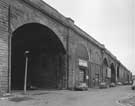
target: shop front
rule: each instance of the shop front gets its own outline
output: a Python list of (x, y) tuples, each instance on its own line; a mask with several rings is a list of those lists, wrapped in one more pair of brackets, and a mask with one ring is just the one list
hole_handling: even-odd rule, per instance
[(89, 78), (88, 73), (88, 62), (86, 60), (80, 59), (78, 61), (78, 81), (77, 79), (75, 88), (82, 90), (87, 90), (88, 88), (88, 82)]

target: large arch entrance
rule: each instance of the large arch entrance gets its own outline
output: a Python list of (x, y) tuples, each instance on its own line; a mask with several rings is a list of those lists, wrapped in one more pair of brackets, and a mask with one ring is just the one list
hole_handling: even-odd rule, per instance
[(35, 88), (38, 89), (51, 89), (62, 88), (62, 81), (64, 73), (63, 74), (64, 69), (65, 57), (66, 52), (63, 46), (63, 45), (57, 36), (52, 30), (47, 27), (37, 23), (28, 23), (30, 24), (26, 24), (20, 27), (13, 32), (11, 47), (12, 48), (11, 55), (11, 89), (14, 90), (22, 90), (24, 86), (24, 77), (26, 62), (26, 57), (25, 52), (28, 51), (30, 52), (27, 54), (28, 58), (28, 62), (27, 89)]
[(89, 86), (90, 85), (89, 82), (89, 78), (88, 67), (89, 55), (87, 47), (83, 44), (82, 43), (78, 43), (78, 45), (77, 45), (75, 54), (76, 58), (75, 61), (77, 62), (76, 67), (77, 65), (76, 70), (77, 68), (76, 77), (76, 85), (74, 86), (78, 86), (80, 83), (84, 83), (88, 85)]
[(112, 62), (111, 67), (111, 82), (116, 83), (116, 73), (114, 64)]
[(105, 82), (107, 81), (109, 77), (108, 76), (108, 62), (106, 58), (104, 58), (103, 63), (103, 70), (102, 77), (102, 81)]
[(117, 79), (119, 82), (120, 76), (119, 65), (118, 67), (117, 65)]

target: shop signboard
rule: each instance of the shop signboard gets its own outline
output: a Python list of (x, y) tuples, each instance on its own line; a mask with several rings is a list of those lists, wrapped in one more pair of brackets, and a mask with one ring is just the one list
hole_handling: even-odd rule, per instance
[(79, 59), (79, 66), (88, 67), (88, 62), (85, 60)]

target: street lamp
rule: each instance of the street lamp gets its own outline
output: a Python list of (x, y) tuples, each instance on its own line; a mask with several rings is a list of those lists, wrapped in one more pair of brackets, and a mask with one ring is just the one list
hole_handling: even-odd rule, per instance
[(24, 94), (26, 94), (27, 88), (27, 78), (28, 66), (28, 57), (29, 51), (25, 51), (25, 53), (24, 53), (26, 58), (25, 63), (25, 68), (24, 81)]

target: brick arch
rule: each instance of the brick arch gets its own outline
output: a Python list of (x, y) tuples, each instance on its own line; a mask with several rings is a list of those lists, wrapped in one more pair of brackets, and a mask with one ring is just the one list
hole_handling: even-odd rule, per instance
[[(74, 63), (75, 71), (75, 75), (74, 73), (75, 81), (75, 86), (77, 86), (80, 82), (81, 81), (85, 82), (88, 86), (88, 80), (87, 82), (86, 76), (90, 75), (89, 74), (89, 62), (90, 56), (89, 51), (86, 45), (84, 44), (86, 43), (80, 42), (79, 42), (75, 45), (74, 50), (75, 50), (74, 55), (74, 59), (75, 65)], [(87, 66), (81, 65), (79, 64), (82, 59), (83, 63), (84, 61), (87, 62)]]
[(20, 18), (20, 16), (18, 19), (11, 21), (11, 31), (13, 32), (20, 27), (24, 25), (33, 23), (40, 24), (46, 27), (47, 27), (55, 33), (62, 43), (65, 49), (66, 49), (66, 42), (64, 41), (62, 36), (60, 35), (62, 35), (59, 30), (60, 29), (58, 29), (54, 27), (51, 27), (53, 26), (47, 23), (44, 23), (46, 22), (39, 20), (41, 21), (37, 20), (34, 19), (32, 17), (31, 20), (26, 20), (22, 18), (24, 17)]
[(103, 59), (103, 65), (109, 66), (109, 63), (107, 58), (105, 56)]
[[(83, 43), (79, 43), (81, 42), (77, 43), (76, 47), (75, 48), (75, 56), (77, 52), (78, 55), (83, 55), (82, 59), (83, 57), (85, 58), (87, 58), (85, 59), (89, 61), (90, 59), (90, 55), (88, 47)], [(82, 50), (81, 51), (81, 52), (78, 51)], [(79, 48), (80, 48), (80, 49), (79, 50)], [(82, 53), (84, 54), (81, 54)], [(86, 56), (84, 56), (84, 55), (85, 55)]]
[[(11, 49), (12, 47), (11, 54), (11, 82), (12, 84), (11, 88), (14, 89), (22, 89), (23, 87), (23, 85), (24, 77), (23, 77), (25, 65), (25, 59), (26, 51), (29, 51), (29, 60), (31, 64), (29, 64), (28, 73), (29, 74), (28, 81), (30, 84), (31, 85), (33, 84), (41, 88), (47, 88), (47, 83), (50, 88), (58, 88), (60, 83), (62, 88), (62, 84), (60, 81), (62, 78), (58, 80), (59, 77), (63, 75), (64, 77), (64, 74), (61, 74), (63, 70), (65, 70), (64, 66), (66, 50), (62, 44), (60, 40), (57, 36), (52, 30), (45, 26), (37, 23), (28, 23), (30, 24), (25, 24), (16, 29), (13, 33), (13, 35), (11, 41)], [(58, 72), (59, 69), (59, 76), (55, 76), (55, 75), (51, 73), (55, 72), (54, 73)], [(44, 77), (46, 77), (47, 80), (43, 79), (45, 78), (40, 78), (44, 74)], [(35, 81), (40, 80), (40, 83), (39, 83)], [(48, 79), (46, 75), (50, 76), (48, 77)], [(18, 81), (16, 80), (20, 80), (20, 82)], [(53, 81), (49, 82), (51, 80)], [(52, 82), (51, 86), (50, 84)], [(46, 83), (46, 85), (43, 84)], [(42, 71), (45, 70), (47, 71)], [(38, 79), (34, 79), (37, 78), (38, 78)]]
[(115, 84), (116, 80), (116, 73), (115, 64), (113, 62), (110, 64), (111, 74), (111, 82), (114, 82)]
[(103, 67), (102, 72), (103, 73), (102, 76), (102, 80), (105, 81), (106, 81), (106, 79), (108, 76), (108, 69), (109, 65), (108, 60), (105, 56), (105, 58), (103, 58), (102, 67)]
[(116, 70), (117, 74), (117, 79), (119, 82), (120, 74), (120, 65), (121, 64), (117, 63), (117, 69), (116, 67), (117, 72)]
[(92, 51), (91, 49), (91, 62), (95, 63), (96, 64), (101, 64), (102, 63), (101, 59), (102, 59), (99, 51), (93, 49)]
[(115, 68), (115, 62), (112, 60), (111, 59), (109, 66), (110, 67), (113, 65)]
[(26, 23), (21, 25), (16, 28), (17, 29), (12, 30), (12, 36), (13, 38), (13, 33), (17, 31), (16, 30), (20, 29), (24, 27), (27, 27), (31, 25), (39, 27), (43, 29), (44, 29), (48, 30), (56, 36), (57, 39), (58, 37), (58, 39), (62, 45), (66, 53), (66, 46), (65, 48), (63, 43), (57, 34), (51, 29), (43, 24), (41, 24), (37, 22), (32, 22), (30, 23)]

